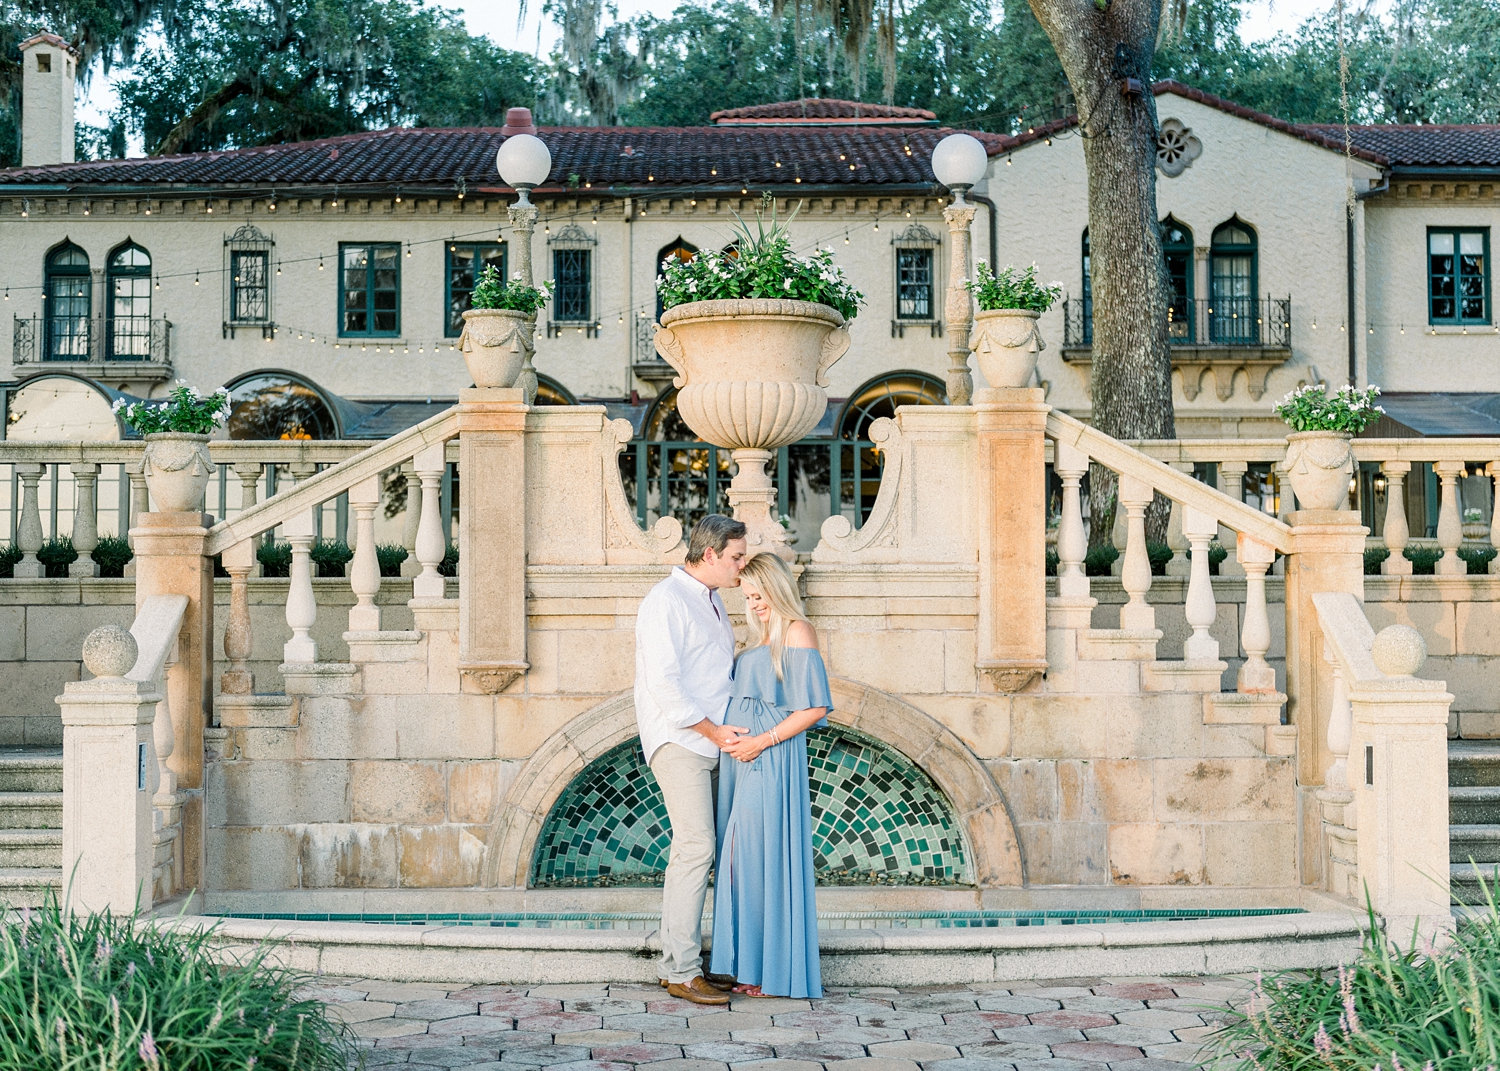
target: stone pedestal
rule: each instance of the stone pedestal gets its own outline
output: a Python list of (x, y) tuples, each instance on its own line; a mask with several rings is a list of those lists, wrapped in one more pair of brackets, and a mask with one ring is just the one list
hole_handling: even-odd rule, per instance
[(996, 691), (1017, 692), (1039, 678), (1046, 667), (1046, 541), (1045, 420), (1049, 409), (1039, 388), (985, 388), (976, 392), (980, 508), (978, 666), (981, 675)]
[(463, 502), (460, 518), (459, 668), (462, 691), (488, 694), (501, 692), (526, 671), (526, 507), (525, 424), (529, 409), (519, 388), (473, 388), (460, 392), (458, 419)]
[(179, 595), (188, 598), (182, 621), (178, 657), (166, 672), (166, 687), (175, 747), (166, 761), (180, 798), (182, 826), (181, 847), (183, 888), (202, 888), (203, 846), (204, 727), (211, 722), (214, 620), (213, 563), (204, 553), (211, 516), (195, 512), (149, 512), (140, 514), (130, 532), (134, 552), (136, 605), (138, 613), (148, 598), (158, 595)]

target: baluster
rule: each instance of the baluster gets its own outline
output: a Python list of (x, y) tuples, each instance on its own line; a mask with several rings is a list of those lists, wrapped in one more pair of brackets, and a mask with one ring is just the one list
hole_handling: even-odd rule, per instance
[(1152, 487), (1138, 478), (1122, 475), (1118, 478), (1118, 499), (1126, 518), (1125, 547), (1120, 575), (1123, 588), (1130, 598), (1120, 611), (1120, 628), (1129, 630), (1150, 631), (1156, 628), (1154, 610), (1145, 599), (1151, 586), (1152, 574), (1146, 543), (1145, 514), (1154, 496)]
[(1117, 577), (1122, 575), (1125, 562), (1125, 551), (1128, 541), (1127, 512), (1124, 507), (1117, 486), (1116, 493), (1116, 502), (1110, 535), (1110, 544), (1117, 550), (1117, 555), (1109, 567), (1111, 575)]
[(1219, 530), (1216, 517), (1185, 504), (1182, 510), (1184, 535), (1190, 546), (1190, 573), (1185, 605), (1185, 618), (1194, 631), (1184, 644), (1184, 660), (1189, 661), (1217, 661), (1219, 657), (1219, 643), (1210, 633), (1217, 614), (1209, 567), (1209, 544)]
[(1057, 544), (1058, 558), (1057, 592), (1061, 598), (1089, 598), (1089, 581), (1083, 568), (1086, 545), (1080, 490), (1080, 482), (1088, 467), (1088, 458), (1081, 450), (1061, 442), (1054, 442), (1054, 468), (1062, 482), (1062, 507)]
[(316, 663), (317, 647), (309, 633), (316, 620), (316, 603), (312, 581), (310, 548), (313, 541), (314, 521), (313, 511), (306, 511), (285, 522), (283, 531), (291, 545), (290, 581), (285, 614), (287, 625), (292, 629), (292, 637), (284, 644), (284, 662), (289, 663)]
[(1387, 500), (1383, 528), (1383, 538), (1389, 554), (1381, 564), (1381, 574), (1386, 575), (1411, 575), (1412, 563), (1404, 557), (1403, 553), (1409, 541), (1409, 530), (1404, 493), (1405, 481), (1412, 464), (1406, 461), (1386, 461), (1380, 466), (1387, 482)]
[(177, 802), (176, 796), (177, 778), (168, 761), (175, 751), (175, 735), (169, 702), (170, 688), (168, 684), (172, 668), (179, 660), (180, 636), (173, 643), (165, 660), (160, 678), (157, 682), (161, 688), (162, 700), (158, 703), (153, 722), (154, 758), (157, 768), (155, 776), (156, 786), (153, 795), (153, 804), (156, 809), (155, 826), (159, 829), (164, 823), (164, 816), (160, 812), (174, 807)]
[[(1275, 515), (1283, 523), (1289, 523), (1294, 495), (1291, 490), (1284, 459), (1273, 462), (1272, 471), (1276, 493), (1277, 510)], [(1284, 575), (1287, 559), (1283, 556), (1274, 562), (1271, 571), (1273, 575)]]
[(225, 630), (223, 648), (230, 665), (220, 678), (221, 691), (226, 694), (247, 695), (254, 692), (254, 677), (248, 666), (253, 641), (247, 579), (255, 564), (256, 539), (251, 538), (235, 544), (222, 553), (222, 563), (230, 578), (229, 612)]
[[(1243, 502), (1244, 478), (1248, 470), (1248, 463), (1243, 461), (1223, 461), (1218, 466), (1220, 490), (1238, 502)], [(1246, 574), (1238, 558), (1236, 533), (1221, 524), (1216, 535), (1227, 556), (1220, 562), (1218, 573), (1222, 577), (1239, 577)]]
[(355, 515), (355, 523), (350, 532), (354, 546), (354, 556), (349, 568), (351, 587), (356, 597), (356, 604), (350, 608), (348, 626), (349, 632), (380, 631), (380, 610), (374, 601), (380, 589), (381, 579), (376, 550), (374, 514), (380, 500), (380, 479), (376, 475), (349, 489), (349, 505)]
[(40, 515), (38, 484), (45, 470), (45, 464), (34, 462), (22, 462), (15, 464), (14, 468), (22, 483), (22, 503), (16, 543), (24, 556), (13, 566), (13, 577), (18, 578), (41, 578), (44, 574), (44, 567), (36, 555), (44, 540)]
[(1325, 778), (1325, 786), (1328, 790), (1341, 792), (1349, 790), (1347, 774), (1347, 756), (1351, 740), (1352, 726), (1352, 710), (1342, 669), (1325, 639), (1324, 644), (1324, 656), (1332, 671), (1332, 689), (1331, 706), (1327, 736), (1327, 745), (1332, 759)]
[(1437, 532), (1438, 543), (1444, 554), (1436, 564), (1435, 571), (1436, 575), (1464, 575), (1468, 564), (1458, 557), (1457, 551), (1461, 543), (1462, 531), (1458, 499), (1457, 478), (1463, 474), (1465, 467), (1461, 461), (1439, 461), (1434, 464), (1434, 470), (1440, 479), (1440, 505)]
[[(1492, 478), (1492, 516), (1490, 530), (1490, 543), (1500, 549), (1500, 461), (1495, 461), (1486, 466), (1486, 474)], [(1500, 573), (1500, 554), (1488, 563), (1488, 571), (1492, 574)]]
[[(1191, 569), (1188, 553), (1190, 545), (1184, 533), (1183, 523), (1183, 511), (1185, 507), (1180, 503), (1172, 500), (1166, 539), (1167, 543), (1173, 554), (1172, 558), (1166, 563), (1165, 576), (1189, 576)], [(1192, 462), (1170, 462), (1170, 466), (1189, 475), (1193, 474)]]
[(232, 468), (241, 485), (241, 498), (239, 511), (243, 512), (256, 505), (262, 476), (262, 465), (257, 461), (233, 463)]
[(406, 578), (413, 578), (421, 572), (421, 566), (416, 556), (416, 542), (421, 513), (423, 496), (420, 480), (417, 476), (413, 461), (408, 461), (401, 466), (401, 472), (405, 479), (407, 498), (403, 521), (402, 544), (409, 553), (401, 565), (401, 577)]
[(70, 464), (70, 471), (74, 479), (74, 506), (72, 544), (78, 555), (77, 559), (69, 565), (69, 577), (95, 577), (100, 572), (91, 555), (98, 544), (96, 493), (99, 464), (85, 462)]
[(1239, 533), (1237, 540), (1237, 557), (1244, 569), (1246, 580), (1246, 595), (1245, 614), (1241, 630), (1241, 645), (1246, 657), (1237, 674), (1237, 690), (1241, 693), (1272, 693), (1277, 690), (1275, 672), (1265, 657), (1272, 641), (1265, 592), (1265, 576), (1275, 557), (1274, 548)]

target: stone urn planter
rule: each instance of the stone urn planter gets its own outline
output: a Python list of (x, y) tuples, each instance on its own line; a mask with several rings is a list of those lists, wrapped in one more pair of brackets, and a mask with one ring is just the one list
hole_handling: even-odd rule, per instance
[(532, 349), (535, 324), (530, 314), (508, 309), (471, 309), (463, 312), (464, 327), (457, 343), (476, 388), (517, 386), (528, 352)]
[(203, 506), (206, 487), (214, 468), (208, 448), (210, 435), (178, 432), (158, 432), (145, 435), (143, 472), (149, 492), (152, 511), (160, 512), (199, 512)]
[(1031, 385), (1040, 352), (1046, 347), (1036, 326), (1040, 312), (1024, 309), (999, 309), (975, 313), (970, 344), (976, 363), (992, 388), (1019, 388)]
[(1307, 431), (1289, 434), (1285, 466), (1300, 510), (1337, 510), (1342, 508), (1347, 498), (1354, 465), (1351, 435), (1345, 432), (1331, 431)]
[(1484, 521), (1466, 521), (1462, 522), (1461, 530), (1463, 539), (1472, 542), (1487, 542), (1490, 537), (1490, 524)]
[(709, 443), (731, 450), (737, 469), (729, 493), (736, 517), (748, 525), (750, 549), (770, 550), (790, 558), (786, 531), (774, 514), (776, 493), (766, 469), (778, 448), (801, 440), (820, 422), (827, 405), (826, 372), (851, 346), (842, 315), (831, 307), (812, 302), (758, 298), (689, 302), (666, 310), (656, 328), (655, 347), (676, 372), (677, 410), (691, 429)]

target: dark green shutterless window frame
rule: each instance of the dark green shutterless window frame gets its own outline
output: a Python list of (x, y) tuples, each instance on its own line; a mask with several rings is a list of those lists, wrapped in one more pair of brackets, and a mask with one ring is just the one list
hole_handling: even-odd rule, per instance
[(484, 267), (494, 265), (503, 279), (507, 277), (507, 246), (502, 242), (471, 243), (450, 242), (445, 245), (444, 298), (445, 337), (456, 337), (461, 334), (463, 326), (462, 313), (470, 308), (472, 292)]
[(1427, 231), (1426, 253), (1427, 263), (1429, 322), (1435, 325), (1486, 325), (1492, 322), (1490, 273), (1488, 269), (1490, 245), (1490, 228), (1429, 227)]
[(339, 249), (339, 333), (341, 337), (397, 337), (400, 331), (400, 243), (341, 243)]

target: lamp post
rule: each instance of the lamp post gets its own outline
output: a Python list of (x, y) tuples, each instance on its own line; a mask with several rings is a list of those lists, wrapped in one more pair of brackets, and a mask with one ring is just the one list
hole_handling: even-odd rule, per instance
[[(551, 156), (546, 144), (534, 135), (529, 109), (511, 109), (507, 115), (506, 131), (511, 131), (497, 151), (496, 165), (502, 181), (518, 191), (516, 203), (507, 207), (512, 233), (516, 238), (517, 272), (523, 285), (533, 286), (531, 245), (538, 209), (529, 199), (530, 190), (545, 181), (551, 169)], [(533, 363), (534, 341), (523, 341), (524, 361), (517, 385), (522, 389), (526, 403), (530, 405), (535, 399), (538, 383)]]
[(965, 287), (970, 272), (971, 228), (976, 208), (965, 200), (965, 191), (984, 178), (987, 171), (988, 155), (981, 141), (967, 134), (952, 134), (939, 141), (932, 151), (931, 164), (937, 181), (954, 193), (953, 203), (943, 210), (952, 241), (952, 252), (945, 306), (950, 362), (947, 378), (948, 404), (967, 405), (972, 400), (973, 384), (968, 362), (970, 326), (972, 322), (972, 301)]

